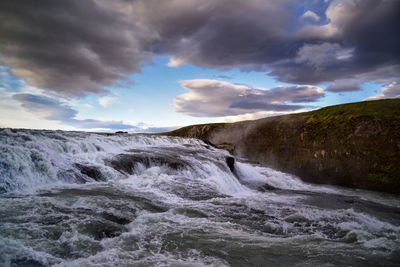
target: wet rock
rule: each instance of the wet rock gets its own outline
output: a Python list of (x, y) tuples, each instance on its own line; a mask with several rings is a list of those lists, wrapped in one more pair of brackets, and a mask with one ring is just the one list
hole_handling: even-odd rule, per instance
[(79, 169), (80, 173), (85, 175), (95, 180), (96, 181), (107, 181), (106, 177), (99, 171), (97, 167), (93, 166), (88, 166), (77, 163), (75, 163), (74, 166)]
[(142, 154), (118, 154), (115, 158), (108, 162), (113, 168), (121, 172), (129, 174), (133, 174), (135, 169), (138, 163), (142, 164), (147, 168), (155, 166), (163, 166), (163, 165), (175, 170), (182, 169), (185, 167), (185, 163), (178, 159), (170, 156), (164, 155), (153, 155), (144, 153)]
[(210, 148), (215, 146), (215, 145), (209, 141), (207, 140), (203, 140), (203, 142), (207, 145), (203, 146), (207, 148), (208, 149), (212, 149)]
[(278, 189), (277, 188), (268, 184), (264, 184), (264, 185), (258, 187), (257, 190), (263, 192), (274, 190)]
[(34, 222), (39, 223), (43, 225), (56, 225), (70, 218), (67, 216), (58, 215), (54, 215), (52, 216), (41, 217), (36, 221), (37, 220), (33, 220)]
[(116, 223), (114, 223), (109, 221), (105, 221), (101, 220), (103, 221), (93, 221), (89, 224), (85, 225), (83, 231), (91, 235), (94, 239), (99, 240), (106, 238), (111, 238), (116, 237), (120, 235), (124, 232), (126, 231), (125, 227)]
[(198, 201), (208, 200), (216, 198), (225, 198), (228, 196), (215, 192), (211, 191), (211, 192), (200, 190), (194, 191), (196, 190), (192, 190), (189, 192), (184, 192), (182, 191), (180, 192), (176, 190), (172, 192), (174, 193), (174, 194), (182, 198), (191, 200)]
[(10, 267), (44, 267), (45, 265), (38, 261), (34, 259), (25, 257), (21, 257), (19, 258), (13, 259), (12, 258)]
[(222, 149), (226, 150), (232, 154), (233, 154), (235, 149), (235, 145), (228, 143), (223, 143), (219, 144), (216, 144), (213, 146), (219, 149)]
[(165, 189), (169, 192), (175, 195), (184, 199), (188, 199), (192, 200), (197, 201), (209, 200), (215, 198), (224, 198), (229, 196), (223, 194), (219, 192), (214, 188), (209, 185), (202, 183), (199, 181), (193, 181), (188, 182), (187, 178), (181, 177), (176, 179), (176, 184), (169, 189)]
[(0, 194), (3, 194), (7, 192), (5, 188), (1, 187), (0, 188)]
[(123, 225), (130, 223), (130, 220), (126, 218), (120, 217), (117, 216), (113, 214), (107, 213), (106, 214), (105, 212), (100, 215), (105, 219), (114, 222), (118, 224)]
[(234, 158), (229, 156), (230, 157), (226, 157), (226, 163), (229, 168), (231, 171), (232, 172), (234, 173), (235, 169), (234, 162), (235, 164), (235, 160)]
[(278, 188), (273, 186), (266, 183), (258, 182), (254, 182), (256, 181), (250, 182), (244, 181), (240, 179), (239, 178), (239, 182), (243, 185), (244, 185), (249, 188), (260, 192), (264, 192), (281, 189)]
[(85, 176), (80, 173), (77, 173), (77, 172), (71, 169), (68, 170), (59, 171), (57, 174), (57, 179), (63, 181), (73, 183), (78, 183), (83, 184), (89, 181), (83, 177)]
[(205, 213), (199, 210), (188, 208), (177, 208), (173, 210), (174, 214), (181, 214), (190, 218), (208, 218), (208, 215)]

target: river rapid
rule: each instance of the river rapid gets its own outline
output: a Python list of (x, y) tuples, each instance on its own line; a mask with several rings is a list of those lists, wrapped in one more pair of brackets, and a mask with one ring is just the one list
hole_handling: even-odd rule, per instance
[(394, 195), (326, 186), (308, 184), (291, 175), (258, 165), (233, 156), (226, 151), (216, 149), (198, 140), (148, 135), (113, 135), (76, 132), (0, 129), (0, 266), (400, 266), (400, 198)]

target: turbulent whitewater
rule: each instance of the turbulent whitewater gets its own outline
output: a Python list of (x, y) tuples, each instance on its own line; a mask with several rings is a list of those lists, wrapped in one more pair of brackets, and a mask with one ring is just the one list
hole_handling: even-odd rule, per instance
[(248, 162), (244, 159), (235, 158), (226, 151), (216, 149), (198, 140), (146, 135), (117, 135), (75, 132), (1, 129), (0, 134), (0, 266), (337, 266), (395, 266), (400, 264), (400, 200), (398, 196), (307, 184), (293, 176)]

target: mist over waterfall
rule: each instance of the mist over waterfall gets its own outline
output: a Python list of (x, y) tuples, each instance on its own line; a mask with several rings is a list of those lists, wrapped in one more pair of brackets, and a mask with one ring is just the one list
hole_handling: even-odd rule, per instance
[(400, 198), (389, 194), (309, 184), (294, 176), (271, 169), (232, 155), (195, 139), (149, 135), (144, 135), (0, 129), (0, 266), (269, 266), (273, 265), (296, 266), (346, 265), (351, 266), (394, 266), (400, 263)]

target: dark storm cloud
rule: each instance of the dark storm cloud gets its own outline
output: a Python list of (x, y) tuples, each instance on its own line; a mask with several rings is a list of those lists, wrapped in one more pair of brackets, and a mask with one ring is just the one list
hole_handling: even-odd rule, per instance
[(139, 72), (142, 65), (148, 63), (155, 55), (172, 55), (171, 66), (186, 63), (218, 68), (230, 68), (238, 66), (244, 68), (259, 67), (294, 54), (298, 45), (288, 42), (288, 37), (284, 30), (296, 16), (288, 6), (296, 0), (273, 0), (269, 1), (253, 0), (246, 1), (232, 0), (175, 0), (165, 1), (158, 0), (116, 1), (92, 0), (79, 1), (27, 0), (5, 0), (0, 2), (0, 46), (1, 62), (11, 67), (11, 71), (17, 76), (24, 78), (29, 84), (53, 90), (66, 95), (82, 95), (88, 92), (102, 92), (105, 85), (109, 85), (131, 73)]
[[(178, 66), (185, 63), (222, 69), (226, 68), (239, 67), (245, 70), (272, 70), (271, 74), (280, 80), (297, 84), (316, 84), (346, 79), (375, 80), (377, 72), (384, 75), (378, 79), (392, 80), (399, 77), (400, 68), (400, 36), (398, 32), (400, 25), (400, 1), (394, 0), (335, 0), (327, 4), (327, 10), (317, 16), (324, 17), (324, 22), (308, 24), (295, 12), (300, 1), (203, 1), (199, 0), (185, 1), (165, 1), (150, 0), (135, 2), (131, 18), (160, 36), (156, 43), (158, 51), (172, 56), (169, 66)], [(380, 70), (389, 67), (394, 70), (394, 77), (391, 72), (386, 74)], [(312, 13), (306, 11), (303, 15)]]
[(82, 95), (88, 92), (102, 92), (105, 85), (109, 85), (131, 73), (139, 72), (142, 65), (148, 63), (155, 55), (171, 55), (170, 66), (193, 64), (206, 67), (225, 69), (239, 67), (245, 70), (268, 71), (279, 80), (297, 84), (316, 84), (348, 79), (364, 81), (391, 81), (400, 77), (400, 36), (398, 32), (400, 25), (400, 0), (337, 0), (320, 3), (319, 8), (298, 13), (305, 1), (289, 0), (215, 0), (121, 0), (117, 1), (95, 0), (77, 1), (31, 0), (2, 0), (0, 4), (0, 46), (1, 62), (9, 66), (14, 74), (24, 78), (33, 85), (54, 90), (65, 95)]
[(269, 1), (253, 0), (244, 1), (238, 0), (221, 0), (217, 1), (189, 0), (161, 1), (157, 0), (135, 1), (131, 17), (152, 31), (158, 33), (159, 39), (156, 45), (160, 52), (167, 53), (173, 56), (170, 65), (175, 66), (185, 63), (195, 64), (207, 67), (227, 68), (250, 65), (263, 65), (289, 56), (296, 51), (289, 51), (298, 44), (292, 43), (285, 44), (289, 39), (285, 30), (296, 17), (288, 5), (298, 2), (293, 0), (273, 0)]
[(287, 104), (287, 102), (295, 103), (316, 101), (324, 96), (324, 92), (321, 88), (313, 86), (287, 86), (268, 89), (262, 88), (254, 88), (247, 85), (236, 84), (215, 80), (210, 80), (201, 79), (197, 80), (186, 80), (180, 82), (183, 87), (189, 91), (188, 93), (178, 96), (174, 100), (175, 111), (189, 115), (199, 117), (218, 117), (247, 114), (262, 111), (280, 112), (285, 111), (295, 111), (306, 107), (302, 105), (297, 105)]
[(138, 129), (140, 128), (132, 125), (125, 124), (121, 121), (103, 121), (91, 119), (79, 120), (74, 118), (78, 112), (67, 105), (55, 99), (43, 96), (30, 94), (17, 94), (12, 97), (20, 102), (22, 107), (28, 111), (44, 119), (53, 120), (61, 122), (78, 128), (88, 129), (97, 128), (102, 128), (115, 130), (130, 129)]
[(146, 38), (132, 22), (125, 19), (112, 9), (106, 6), (98, 4), (92, 0), (72, 0), (64, 1), (42, 0), (2, 0), (0, 4), (0, 62), (10, 66), (13, 74), (23, 78), (32, 85), (53, 90), (66, 95), (82, 95), (88, 92), (104, 92), (103, 86), (112, 84), (119, 79), (124, 79), (124, 75), (140, 71), (139, 63), (149, 58), (148, 52), (145, 48)]
[[(307, 26), (298, 33), (298, 37), (303, 43), (297, 53), (296, 57), (288, 61), (276, 62), (272, 65), (272, 74), (283, 81), (295, 83), (319, 83), (342, 79), (358, 79), (362, 81), (382, 80), (389, 81), (400, 78), (400, 36), (398, 32), (400, 25), (400, 1), (394, 0), (334, 0), (330, 5), (326, 12), (329, 24), (321, 26)], [(326, 59), (319, 65), (315, 65), (313, 60), (320, 56)], [(300, 55), (303, 51), (308, 49), (310, 53), (306, 55)], [(393, 71), (387, 72), (381, 70), (388, 68)], [(326, 50), (322, 49), (325, 45)]]

